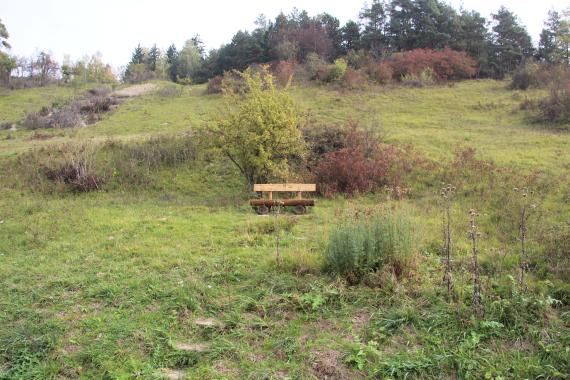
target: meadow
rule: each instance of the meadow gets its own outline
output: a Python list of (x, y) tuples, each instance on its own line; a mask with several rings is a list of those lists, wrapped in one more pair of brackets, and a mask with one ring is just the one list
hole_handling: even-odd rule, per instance
[[(477, 160), (489, 162), (508, 173), (488, 183), (485, 173), (459, 172), (457, 179), (464, 183), (453, 206), (456, 245), (454, 297), (448, 299), (443, 281), (440, 190), (446, 178), (438, 169), (411, 177), (409, 197), (398, 201), (387, 192), (349, 197), (317, 198), (317, 205), (306, 214), (257, 216), (246, 202), (251, 194), (232, 165), (220, 158), (199, 159), (153, 167), (144, 183), (134, 186), (118, 181), (103, 190), (85, 193), (29, 186), (18, 160), (33, 151), (82, 142), (135, 144), (159, 136), (184, 135), (216, 118), (223, 106), (221, 95), (205, 95), (205, 85), (186, 86), (179, 96), (162, 96), (159, 92), (126, 101), (95, 124), (71, 130), (0, 130), (0, 379), (128, 379), (133, 378), (244, 379), (460, 378), (464, 379), (567, 378), (570, 371), (570, 293), (567, 254), (561, 261), (549, 261), (541, 244), (555, 227), (570, 228), (570, 133), (563, 128), (533, 123), (519, 105), (523, 99), (543, 96), (542, 90), (511, 91), (505, 81), (473, 80), (432, 87), (373, 86), (351, 91), (328, 86), (294, 86), (290, 92), (310, 125), (325, 126), (355, 122), (387, 143), (411, 147), (432, 162), (451, 166), (457, 150), (475, 149)], [(321, 270), (329, 236), (343, 218), (349, 220), (363, 210), (400, 210), (412, 219), (419, 241), (412, 271), (407, 276), (382, 278), (375, 283), (350, 284)], [(516, 183), (536, 189), (539, 208), (529, 222), (530, 292), (521, 292), (517, 284), (518, 247), (516, 221), (509, 220), (509, 192)], [(73, 97), (78, 90), (62, 87), (10, 91), (0, 96), (0, 123), (19, 121), (26, 112)], [(469, 306), (472, 291), (469, 267), (468, 209), (480, 211), (480, 246), (485, 314), (475, 318)]]

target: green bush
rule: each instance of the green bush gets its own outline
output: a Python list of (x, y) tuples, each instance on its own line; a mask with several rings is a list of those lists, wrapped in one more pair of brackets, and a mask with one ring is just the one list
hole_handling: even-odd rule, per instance
[(335, 82), (339, 81), (343, 79), (346, 73), (348, 66), (348, 65), (345, 59), (341, 58), (334, 60), (334, 64), (330, 66), (328, 72), (327, 81), (330, 82)]
[(429, 68), (426, 68), (418, 75), (410, 73), (411, 74), (406, 74), (401, 77), (401, 83), (406, 86), (413, 87), (423, 87), (430, 86), (435, 84), (435, 76), (433, 70)]
[(301, 115), (287, 89), (278, 89), (274, 83), (274, 78), (266, 66), (261, 66), (259, 72), (254, 72), (250, 67), (244, 73), (234, 72), (244, 84), (246, 92), (239, 94), (224, 90), (224, 98), (227, 110), (214, 122), (206, 128), (202, 129), (203, 134), (210, 143), (211, 151), (225, 157), (235, 165), (250, 186), (270, 180), (280, 180), (288, 178), (290, 173), (290, 162), (303, 156), (305, 152), (304, 143), (299, 125), (301, 121)]
[(411, 217), (405, 212), (387, 212), (385, 213), (376, 213), (366, 219), (350, 218), (333, 230), (329, 238), (328, 245), (324, 253), (324, 270), (329, 273), (341, 275), (350, 283), (359, 283), (365, 275), (377, 271), (388, 269), (398, 278), (407, 274), (414, 262), (414, 255), (418, 241), (417, 228)]
[(307, 55), (304, 67), (309, 80), (317, 79), (317, 78), (321, 79), (322, 73), (326, 71), (327, 63), (316, 53), (312, 52)]
[(539, 65), (533, 62), (531, 62), (522, 66), (513, 74), (511, 82), (509, 87), (512, 89), (526, 90), (530, 87), (538, 87), (536, 75), (540, 67)]

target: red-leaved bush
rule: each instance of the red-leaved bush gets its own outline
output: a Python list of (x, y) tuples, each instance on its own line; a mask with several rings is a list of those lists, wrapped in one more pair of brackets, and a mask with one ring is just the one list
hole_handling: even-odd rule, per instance
[(409, 149), (397, 147), (392, 145), (381, 144), (374, 136), (359, 129), (354, 123), (349, 128), (341, 149), (326, 152), (314, 165), (312, 171), (320, 192), (326, 196), (331, 196), (337, 193), (341, 193), (349, 195), (372, 192), (385, 188), (391, 189), (397, 198), (401, 198), (407, 194), (408, 190), (404, 185), (404, 176), (412, 172), (415, 167), (424, 165), (425, 160)]
[(455, 51), (447, 48), (442, 50), (418, 49), (395, 54), (387, 60), (393, 71), (394, 77), (398, 79), (405, 75), (420, 75), (423, 70), (430, 69), (433, 71), (438, 80), (448, 80), (465, 79), (473, 77), (477, 72), (476, 62), (464, 52)]
[(284, 61), (286, 60), (281, 60), (271, 65), (271, 70), (276, 79), (277, 83), (283, 87), (287, 86), (293, 78), (296, 68), (296, 62), (292, 60)]
[(363, 87), (366, 83), (366, 79), (364, 75), (362, 75), (361, 71), (350, 68), (348, 68), (345, 73), (343, 80), (343, 86), (350, 89), (354, 89)]
[(394, 72), (392, 68), (388, 63), (383, 61), (377, 62), (371, 61), (367, 67), (367, 71), (370, 78), (375, 82), (379, 84), (387, 84), (391, 82), (393, 78)]
[(210, 79), (209, 79), (206, 92), (209, 94), (214, 94), (223, 92), (222, 91), (222, 85), (223, 77), (219, 75), (217, 75)]

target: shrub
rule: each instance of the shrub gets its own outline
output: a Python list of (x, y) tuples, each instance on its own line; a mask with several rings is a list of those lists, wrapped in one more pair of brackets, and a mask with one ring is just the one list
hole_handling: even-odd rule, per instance
[(347, 88), (352, 89), (362, 88), (366, 83), (366, 78), (362, 75), (361, 71), (352, 69), (353, 68), (347, 68), (343, 81), (343, 86)]
[(430, 68), (426, 68), (418, 75), (412, 73), (403, 75), (400, 79), (402, 84), (406, 86), (413, 87), (419, 87), (417, 88), (429, 86), (435, 84), (434, 73)]
[[(249, 90), (248, 86), (242, 75), (239, 71), (233, 70), (224, 72), (222, 83), (222, 93), (226, 93), (227, 95), (234, 94), (240, 94), (242, 95), (248, 92)], [(253, 69), (249, 69), (251, 73)]]
[(62, 146), (61, 150), (62, 154), (62, 159), (51, 166), (47, 166), (43, 167), (43, 171), (47, 179), (57, 182), (62, 182), (73, 190), (81, 192), (86, 192), (100, 189), (104, 182), (104, 178), (96, 173), (95, 168), (95, 156), (96, 148), (94, 144), (90, 142), (84, 142), (82, 143), (72, 143)]
[(38, 112), (29, 113), (23, 121), (23, 126), (27, 129), (36, 130), (34, 129), (55, 128), (70, 128), (78, 126), (83, 122), (78, 107), (72, 106), (68, 106), (61, 109), (51, 109), (47, 107), (44, 107)]
[(293, 79), (296, 67), (295, 61), (278, 61), (274, 66), (272, 70), (274, 76), (277, 81), (281, 87), (285, 87), (289, 85)]
[(329, 130), (324, 129), (308, 135), (310, 150), (308, 165), (314, 179), (318, 184), (318, 191), (325, 196), (331, 196), (337, 193), (351, 195), (376, 191), (386, 187), (395, 190), (395, 194), (398, 200), (408, 192), (403, 186), (403, 177), (411, 172), (414, 168), (424, 166), (414, 152), (391, 145), (381, 145), (376, 137), (362, 130), (356, 124), (352, 124), (347, 128), (342, 129), (335, 127)]
[(109, 111), (120, 101), (115, 97), (100, 95), (92, 95), (105, 91), (102, 89), (90, 89), (83, 98), (74, 100), (67, 104), (55, 103), (50, 107), (44, 107), (37, 112), (29, 113), (23, 121), (23, 126), (28, 129), (53, 128), (71, 128), (84, 125), (85, 123), (90, 124), (99, 120), (99, 115)]
[(370, 218), (351, 218), (340, 225), (331, 232), (328, 243), (324, 253), (324, 271), (342, 276), (350, 283), (354, 284), (360, 282), (367, 274), (387, 269), (398, 278), (409, 275), (414, 262), (414, 256), (418, 239), (416, 226), (409, 215), (401, 211), (397, 212), (374, 213)]
[(326, 196), (332, 195), (336, 193), (342, 193), (351, 195), (359, 193), (366, 193), (375, 190), (375, 179), (376, 169), (372, 160), (367, 159), (361, 149), (355, 148), (346, 148), (334, 152), (328, 153), (316, 168), (316, 179), (320, 193)]
[(305, 127), (302, 131), (308, 149), (307, 162), (310, 167), (314, 167), (326, 154), (343, 149), (348, 147), (349, 141), (348, 143), (350, 129), (340, 125), (334, 124), (333, 125), (315, 126), (311, 126)]
[(569, 79), (561, 83), (555, 83), (551, 86), (550, 93), (548, 97), (538, 102), (537, 106), (538, 108), (538, 120), (556, 123), (566, 123), (570, 121), (570, 79)]
[(312, 52), (307, 55), (305, 62), (305, 67), (308, 76), (310, 80), (317, 79), (325, 80), (325, 76), (323, 75), (327, 70), (327, 63), (316, 53)]
[(328, 70), (327, 79), (328, 82), (337, 82), (341, 80), (345, 75), (348, 66), (346, 60), (342, 58), (337, 58), (333, 64), (329, 66)]
[(394, 74), (392, 67), (386, 62), (372, 62), (368, 65), (367, 69), (369, 77), (375, 82), (379, 84), (387, 84), (391, 82)]
[(0, 124), (0, 130), (9, 130), (13, 128), (13, 125), (16, 123), (8, 122), (4, 122)]
[(224, 77), (220, 75), (217, 75), (210, 79), (209, 80), (207, 86), (206, 92), (209, 94), (213, 94), (222, 93), (222, 82)]
[(570, 68), (566, 65), (539, 64), (533, 61), (529, 61), (519, 67), (513, 75), (509, 88), (514, 89), (525, 90), (529, 88), (543, 88), (567, 81), (570, 77)]
[(238, 169), (250, 185), (260, 181), (265, 181), (271, 178), (286, 178), (289, 174), (289, 164), (291, 160), (304, 155), (304, 142), (299, 128), (300, 116), (297, 108), (286, 90), (278, 90), (273, 83), (273, 76), (268, 72), (266, 67), (262, 67), (262, 71), (254, 75), (250, 69), (238, 74), (246, 87), (242, 94), (236, 95), (231, 92), (224, 92), (228, 113), (209, 128), (202, 131), (208, 136), (214, 150), (230, 160)]
[(434, 74), (434, 78), (441, 80), (450, 80), (465, 79), (473, 77), (477, 73), (476, 62), (464, 52), (459, 52), (447, 48), (439, 51), (427, 49), (417, 49), (401, 53), (394, 54), (387, 62), (390, 64), (397, 78), (401, 78), (407, 75), (413, 75), (420, 76), (423, 71), (429, 68)]
[(51, 192), (61, 190), (61, 188), (84, 192), (102, 188), (115, 184), (134, 186), (151, 184), (153, 179), (152, 170), (164, 167), (172, 167), (196, 160), (198, 153), (198, 142), (193, 135), (188, 134), (181, 136), (162, 136), (140, 141), (122, 142), (111, 140), (101, 144), (95, 144), (91, 142), (76, 142), (58, 146), (48, 146), (28, 152), (19, 156), (15, 168), (20, 177), (34, 190), (44, 192)]
[(533, 62), (529, 62), (522, 66), (517, 69), (513, 75), (509, 88), (514, 89), (525, 90), (532, 86), (534, 87), (538, 87), (537, 75), (536, 74), (540, 67), (539, 65)]
[(360, 69), (365, 68), (372, 59), (372, 58), (369, 52), (365, 50), (349, 50), (345, 58), (347, 62), (349, 67), (357, 70)]

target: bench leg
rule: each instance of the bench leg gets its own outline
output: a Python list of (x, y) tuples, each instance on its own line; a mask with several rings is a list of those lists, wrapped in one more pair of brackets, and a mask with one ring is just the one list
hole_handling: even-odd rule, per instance
[(256, 207), (256, 211), (258, 215), (265, 215), (269, 214), (270, 209), (269, 207), (265, 205), (261, 205)]
[(302, 215), (302, 214), (306, 213), (306, 207), (302, 205), (297, 205), (293, 207), (293, 212), (298, 215)]

